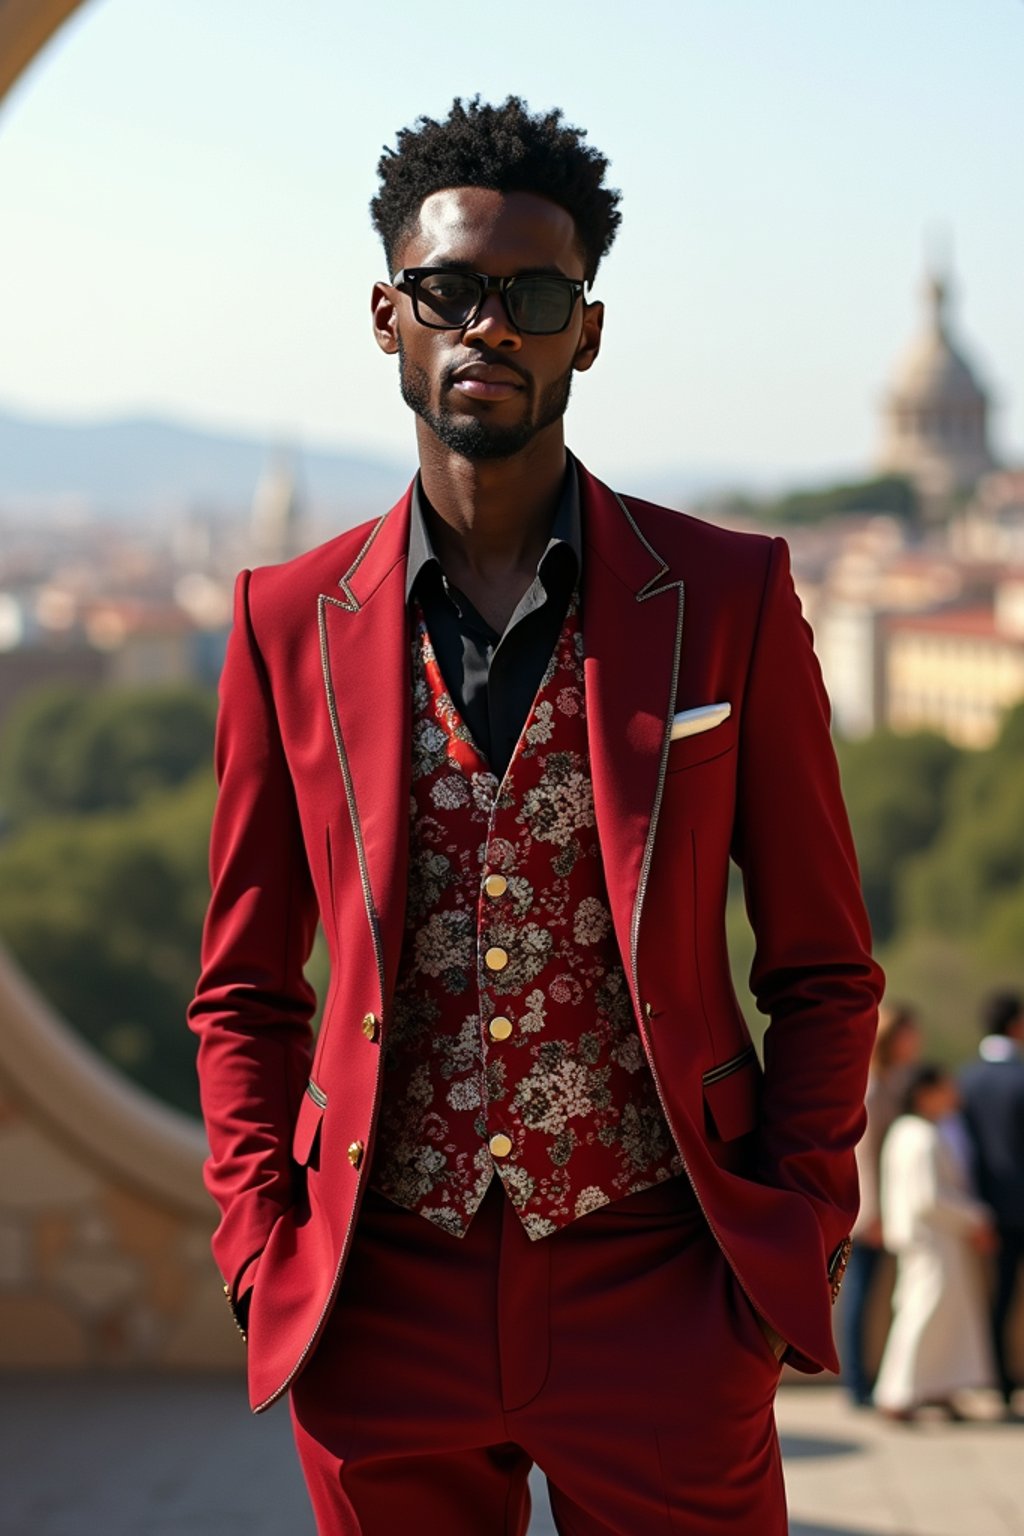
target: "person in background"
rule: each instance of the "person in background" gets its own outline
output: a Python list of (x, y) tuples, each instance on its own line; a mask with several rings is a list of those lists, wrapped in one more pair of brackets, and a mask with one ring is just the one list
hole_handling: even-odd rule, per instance
[(960, 1078), (964, 1120), (972, 1148), (975, 1177), (980, 1195), (994, 1211), (999, 1241), (991, 1321), (999, 1384), (1007, 1409), (1011, 1409), (1015, 1383), (1010, 1362), (1007, 1329), (1015, 1293), (1024, 1263), (1024, 1001), (1019, 994), (1004, 991), (992, 994), (982, 1008), (983, 1035), (978, 1058)]
[(902, 1004), (883, 1005), (870, 1066), (866, 1098), (867, 1128), (856, 1152), (862, 1205), (852, 1233), (854, 1244), (847, 1271), (841, 1321), (843, 1377), (853, 1402), (858, 1406), (871, 1406), (871, 1377), (865, 1358), (865, 1319), (883, 1249), (879, 1185), (880, 1154), (884, 1138), (898, 1113), (909, 1073), (921, 1055), (922, 1039), (918, 1016), (912, 1007)]
[(941, 1065), (923, 1064), (911, 1071), (901, 1111), (884, 1140), (881, 1157), (881, 1202), (883, 1243), (897, 1255), (897, 1278), (893, 1301), (894, 1314), (874, 1390), (875, 1406), (888, 1417), (910, 1421), (919, 1407), (938, 1403), (958, 1418), (953, 1398), (960, 1390), (990, 1385), (993, 1375), (985, 1315), (982, 1274), (977, 1255), (992, 1253), (997, 1242), (990, 1210), (968, 1191), (962, 1170), (939, 1126), (959, 1105), (956, 1080)]

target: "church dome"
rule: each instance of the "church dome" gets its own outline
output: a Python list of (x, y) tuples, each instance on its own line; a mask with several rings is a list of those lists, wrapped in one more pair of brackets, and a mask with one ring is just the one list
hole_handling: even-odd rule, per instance
[(882, 407), (882, 438), (875, 464), (881, 473), (906, 476), (914, 483), (929, 516), (941, 515), (952, 499), (969, 492), (981, 476), (994, 466), (994, 459), (988, 442), (988, 395), (951, 335), (947, 317), (948, 284), (934, 273), (925, 284), (926, 320), (922, 331), (907, 350), (895, 370)]
[(927, 282), (928, 323), (924, 332), (911, 344), (895, 370), (892, 385), (892, 395), (903, 402), (923, 405), (966, 404), (984, 401), (985, 395), (967, 361), (950, 339), (946, 316), (948, 293), (946, 282), (933, 275)]

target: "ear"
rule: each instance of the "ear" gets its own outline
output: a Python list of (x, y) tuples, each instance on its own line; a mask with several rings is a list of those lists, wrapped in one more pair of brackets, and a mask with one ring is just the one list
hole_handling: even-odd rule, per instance
[(603, 329), (604, 311), (604, 303), (594, 302), (585, 304), (580, 339), (573, 362), (574, 371), (586, 371), (591, 368), (599, 353)]
[(373, 288), (371, 298), (371, 307), (373, 334), (378, 345), (385, 354), (395, 354), (399, 351), (398, 336), (398, 320), (396, 302), (396, 291), (390, 284), (379, 282)]

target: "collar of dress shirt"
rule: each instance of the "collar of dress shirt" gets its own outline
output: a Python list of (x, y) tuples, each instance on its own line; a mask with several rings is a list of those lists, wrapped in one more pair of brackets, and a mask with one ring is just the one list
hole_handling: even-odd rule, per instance
[[(566, 470), (561, 496), (547, 545), (538, 564), (538, 575), (554, 550), (564, 546), (574, 556), (574, 573), (582, 570), (582, 525), (578, 478), (575, 460), (571, 454), (567, 454)], [(421, 575), (430, 568), (443, 576), (440, 564), (432, 545), (425, 513), (427, 503), (418, 474), (412, 494), (406, 585), (406, 600), (410, 598)]]

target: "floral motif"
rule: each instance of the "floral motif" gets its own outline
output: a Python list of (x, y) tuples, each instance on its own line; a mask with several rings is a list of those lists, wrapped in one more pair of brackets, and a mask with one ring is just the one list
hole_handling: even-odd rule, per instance
[(548, 754), (543, 781), (525, 795), (518, 820), (527, 827), (533, 838), (562, 847), (568, 845), (578, 831), (594, 826), (595, 816), (590, 775), (582, 770), (582, 758), (576, 753), (561, 752)]
[[(500, 783), (478, 750), (444, 683), (421, 614), (418, 618), (413, 654), (413, 746), (409, 885), (405, 940), (393, 1004), (385, 1028), (384, 1087), (372, 1180), (376, 1188), (454, 1235), (463, 1235), (496, 1173), (530, 1236), (536, 1240), (608, 1203), (682, 1171), (647, 1067), (613, 930), (597, 836), (588, 754), (581, 629), (574, 599), (506, 774)], [(489, 1139), (500, 1129), (513, 1143), (506, 1158), (492, 1157)], [(491, 1038), (487, 1023), (500, 1013), (513, 1025), (505, 1039)], [(492, 971), (483, 957), (496, 945), (507, 952), (507, 964)], [(483, 876), (502, 873), (507, 883), (498, 895), (485, 893)]]
[(434, 912), (419, 929), (415, 938), (416, 967), (426, 976), (437, 977), (453, 970), (464, 972), (473, 966), (474, 931), (470, 914), (464, 911)]
[(576, 942), (582, 945), (593, 945), (604, 939), (612, 929), (611, 916), (604, 902), (599, 897), (586, 897), (581, 901), (576, 909), (573, 920), (573, 935)]

